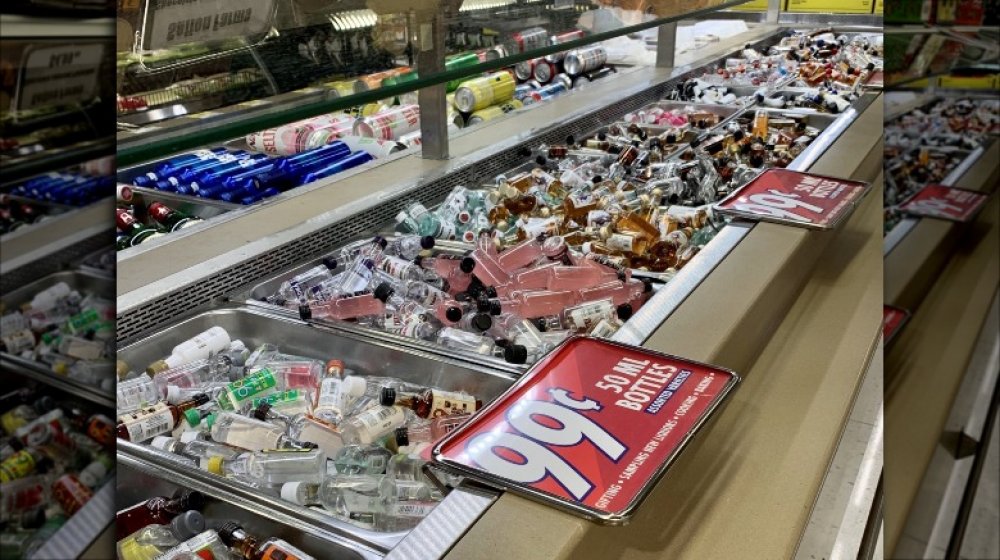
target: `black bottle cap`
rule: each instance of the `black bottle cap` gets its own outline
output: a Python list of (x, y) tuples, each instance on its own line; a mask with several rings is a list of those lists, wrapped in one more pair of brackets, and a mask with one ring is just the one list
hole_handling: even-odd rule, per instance
[(566, 142), (567, 146), (572, 146), (576, 144), (576, 141), (574, 136), (573, 135), (569, 135), (568, 137), (567, 135)]
[(475, 328), (480, 331), (486, 331), (492, 326), (493, 322), (491, 317), (487, 314), (481, 313), (477, 313), (471, 320), (471, 325)]
[(25, 444), (23, 442), (20, 438), (11, 438), (7, 444), (16, 452), (23, 450), (25, 448)]
[(380, 248), (384, 249), (387, 245), (387, 241), (381, 236), (377, 236), (373, 239), (373, 243), (378, 244)]
[(421, 248), (427, 250), (433, 249), (435, 245), (436, 239), (432, 236), (423, 236), (420, 241)]
[(391, 297), (394, 292), (393, 288), (388, 282), (383, 282), (375, 289), (374, 293), (374, 297), (384, 303)]
[(206, 500), (204, 495), (200, 492), (196, 491), (179, 490), (175, 495), (181, 503), (181, 510), (199, 510), (203, 509)]
[(541, 166), (545, 166), (547, 162), (547, 160), (544, 156), (540, 155), (536, 157), (535, 162), (537, 165)]
[(745, 134), (742, 130), (738, 130), (733, 133), (733, 139), (737, 141), (741, 141), (745, 138)]
[(413, 263), (418, 266), (422, 266), (422, 262), (424, 257), (422, 255), (418, 255), (413, 259)]
[(480, 296), (476, 300), (476, 309), (478, 312), (485, 313), (490, 310), (490, 300), (486, 295), (481, 293)]
[(395, 404), (397, 395), (395, 389), (391, 387), (383, 387), (381, 391), (379, 401), (382, 406), (391, 406)]
[(298, 310), (301, 320), (308, 320), (312, 318), (312, 312), (310, 306), (307, 304), (301, 304), (298, 306)]
[(236, 522), (227, 522), (218, 530), (219, 538), (228, 546), (232, 546), (237, 542), (236, 535), (237, 532), (242, 532), (243, 530)]
[(484, 289), (485, 289), (481, 282), (479, 282), (477, 278), (473, 276), (474, 281), (470, 283), (466, 290), (470, 298), (473, 299), (478, 300)]
[(333, 270), (337, 268), (338, 264), (337, 259), (330, 257), (326, 257), (321, 260), (323, 265), (330, 270)]
[(644, 283), (644, 288), (643, 292), (645, 293), (649, 293), (653, 291), (653, 284), (651, 279), (647, 278), (643, 278), (640, 280)]
[(465, 302), (472, 301), (471, 295), (467, 292), (463, 291), (455, 294), (454, 299), (459, 302)]
[(21, 523), (21, 527), (25, 529), (36, 529), (41, 527), (46, 521), (45, 508), (39, 508), (28, 514), (28, 516), (22, 518)]
[(816, 46), (820, 48), (823, 48), (826, 44), (824, 40), (822, 39), (818, 39), (816, 42)]
[(701, 143), (701, 139), (699, 138), (695, 138), (695, 139), (691, 141), (689, 145), (690, 145), (691, 148), (695, 148), (699, 147)]
[(445, 314), (446, 318), (451, 322), (455, 322), (459, 321), (462, 317), (462, 311), (459, 307), (451, 306), (446, 309)]
[(761, 93), (759, 92), (755, 94), (755, 98), (758, 103), (763, 103), (765, 96)]
[(459, 265), (459, 269), (463, 272), (467, 274), (472, 273), (476, 265), (475, 260), (470, 257), (464, 257), (461, 261)]
[(875, 68), (875, 64), (871, 62), (869, 62), (866, 66), (866, 68), (869, 72), (874, 70)]
[(648, 148), (653, 149), (658, 148), (662, 146), (662, 143), (658, 137), (653, 137), (655, 138), (650, 139), (648, 143)]
[(509, 346), (511, 344), (509, 340), (501, 338), (498, 338), (494, 340), (495, 345), (499, 348), (505, 348)]
[(192, 396), (190, 400), (194, 401), (197, 407), (208, 403), (211, 399), (207, 394), (203, 393), (199, 393)]
[(627, 321), (633, 314), (633, 309), (630, 303), (625, 303), (617, 306), (617, 315), (619, 319), (623, 321)]
[(796, 130), (799, 131), (804, 131), (806, 127), (806, 123), (801, 121), (796, 124)]
[(251, 415), (254, 418), (258, 420), (265, 421), (267, 420), (267, 412), (272, 408), (270, 404), (266, 403), (262, 403), (252, 410)]
[(495, 299), (488, 300), (490, 305), (489, 310), (489, 314), (493, 316), (499, 316), (501, 313), (501, 305), (499, 300)]
[(507, 362), (515, 364), (523, 364), (527, 362), (527, 349), (522, 345), (512, 344), (504, 348), (504, 357)]
[(677, 142), (677, 138), (676, 134), (672, 133), (671, 133), (666, 136), (666, 142), (672, 144)]
[(637, 148), (640, 147), (641, 143), (639, 140), (633, 140), (631, 144), (632, 146)]
[(756, 167), (760, 167), (763, 165), (764, 161), (763, 157), (755, 154), (750, 156), (750, 160), (749, 162), (751, 166)]
[(618, 271), (616, 275), (617, 279), (622, 282), (626, 282), (627, 278), (625, 271)]
[[(274, 304), (280, 307), (283, 307), (287, 302), (287, 300), (283, 298), (276, 298), (274, 302)], [(267, 300), (266, 298), (262, 298), (264, 299), (260, 300), (266, 302)]]
[(541, 318), (538, 318), (533, 321), (537, 329), (541, 332), (546, 332), (548, 329), (545, 320)]
[(703, 129), (708, 128), (708, 123), (705, 119), (701, 119), (697, 121), (697, 127)]
[(715, 154), (722, 151), (723, 147), (721, 143), (713, 143), (706, 146), (706, 151), (710, 154)]
[(592, 177), (591, 181), (593, 184), (597, 184), (603, 181), (603, 177), (600, 175), (596, 175)]
[(680, 199), (679, 195), (676, 193), (671, 193), (671, 194), (666, 197), (665, 197), (670, 205), (677, 205)]
[(44, 414), (56, 408), (57, 404), (51, 396), (43, 395), (33, 403), (33, 409), (40, 414)]
[(607, 138), (607, 134), (604, 132), (599, 132), (596, 137), (598, 141), (605, 141)]
[(750, 144), (743, 144), (740, 149), (741, 154), (748, 154), (751, 150), (752, 148)]
[(395, 430), (394, 435), (395, 440), (398, 446), (405, 446), (409, 445), (408, 431), (406, 427), (400, 427)]

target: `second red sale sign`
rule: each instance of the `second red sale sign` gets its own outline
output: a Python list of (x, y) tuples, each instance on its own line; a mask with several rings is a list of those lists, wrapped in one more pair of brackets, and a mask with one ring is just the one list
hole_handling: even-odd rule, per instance
[(867, 183), (782, 169), (767, 169), (746, 185), (738, 189), (716, 205), (718, 212), (760, 221), (769, 221), (813, 229), (831, 229), (837, 226), (863, 198), (871, 188)]
[(613, 524), (626, 522), (688, 442), (740, 380), (736, 373), (717, 367), (599, 339), (578, 337), (568, 340), (532, 368), (512, 388), (435, 446), (433, 453), (436, 463), (504, 489), (510, 490), (600, 522)]

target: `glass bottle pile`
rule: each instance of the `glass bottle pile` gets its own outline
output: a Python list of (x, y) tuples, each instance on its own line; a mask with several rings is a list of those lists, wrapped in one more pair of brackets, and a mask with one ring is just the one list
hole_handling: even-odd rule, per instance
[[(195, 225), (202, 221), (200, 217), (178, 210), (158, 201), (152, 202), (146, 205), (133, 196), (133, 190), (127, 185), (119, 184), (117, 191), (116, 226), (116, 250), (123, 250)], [(145, 217), (145, 221), (137, 218), (138, 211)]]
[(4, 310), (0, 322), (0, 351), (48, 365), (56, 374), (110, 391), (115, 381), (114, 366), (111, 357), (114, 353), (115, 314), (114, 303), (95, 294), (74, 289), (64, 282), (59, 282), (33, 295), (32, 299), (18, 309)]
[[(503, 358), (512, 363), (533, 362), (571, 334), (581, 332), (596, 336), (610, 336), (644, 303), (652, 284), (633, 277), (622, 259), (603, 253), (605, 245), (594, 245), (589, 256), (568, 250), (568, 239), (554, 231), (525, 234), (501, 252), (496, 246), (501, 239), (488, 234), (485, 225), (473, 248), (463, 251), (436, 250), (434, 236), (426, 232), (452, 224), (414, 202), (399, 217), (408, 227), (425, 233), (352, 243), (337, 256), (287, 279), (266, 301), (298, 310), (302, 318), (350, 320), (374, 329), (433, 342), (443, 346)], [(485, 211), (485, 193), (457, 187), (443, 207), (462, 213), (466, 207)], [(625, 243), (625, 229), (607, 243)], [(481, 224), (487, 214), (478, 213)], [(644, 236), (632, 240), (644, 244)]]
[(303, 506), (314, 506), (350, 523), (381, 531), (412, 529), (443, 497), (424, 473), (421, 453), (434, 441), (464, 422), (483, 403), (468, 393), (416, 385), (391, 377), (357, 375), (338, 360), (321, 361), (283, 353), (267, 343), (251, 351), (218, 326), (176, 346), (168, 357), (154, 363), (140, 376), (130, 372), (118, 388), (118, 438), (151, 445), (151, 451), (191, 468), (197, 467)]
[(114, 440), (112, 420), (101, 414), (92, 414), (76, 404), (27, 388), (22, 388), (0, 396), (0, 423), (4, 433), (0, 449), (0, 523), (3, 527), (0, 537), (0, 557), (13, 560), (31, 557), (75, 514), (90, 500), (96, 490), (113, 476), (114, 462), (113, 456)]
[(207, 505), (208, 499), (198, 492), (179, 490), (172, 496), (155, 496), (121, 510), (116, 514), (117, 560), (259, 560), (269, 558), (281, 558), (291, 560), (314, 560), (314, 558), (281, 538), (260, 539), (252, 535), (236, 522), (206, 518), (201, 510)]

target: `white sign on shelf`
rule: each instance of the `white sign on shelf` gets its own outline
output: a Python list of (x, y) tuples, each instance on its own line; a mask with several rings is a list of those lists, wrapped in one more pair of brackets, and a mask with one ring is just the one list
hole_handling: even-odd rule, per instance
[(22, 69), (15, 99), (15, 108), (19, 111), (55, 106), (65, 106), (90, 100), (97, 96), (98, 72), (103, 59), (104, 44), (69, 44), (65, 45), (39, 47), (29, 47), (24, 53), (21, 65)]
[(148, 50), (159, 49), (189, 43), (240, 37), (267, 32), (270, 28), (274, 10), (275, 0), (150, 0), (146, 10), (142, 47)]

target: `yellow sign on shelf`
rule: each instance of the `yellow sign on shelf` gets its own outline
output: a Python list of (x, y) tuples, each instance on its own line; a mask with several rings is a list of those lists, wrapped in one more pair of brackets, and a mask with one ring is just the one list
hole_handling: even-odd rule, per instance
[(1000, 79), (1000, 74), (995, 75), (981, 76), (941, 76), (939, 79), (939, 87), (945, 89), (996, 89), (997, 85), (997, 80)]
[(761, 12), (767, 10), (768, 0), (752, 0), (750, 1), (735, 7), (731, 8), (731, 10), (738, 11), (744, 11)]
[(874, 14), (883, 14), (883, 0), (876, 0), (874, 6)]
[(790, 12), (809, 13), (830, 13), (853, 14), (871, 14), (873, 7), (873, 0), (787, 0), (786, 11)]

